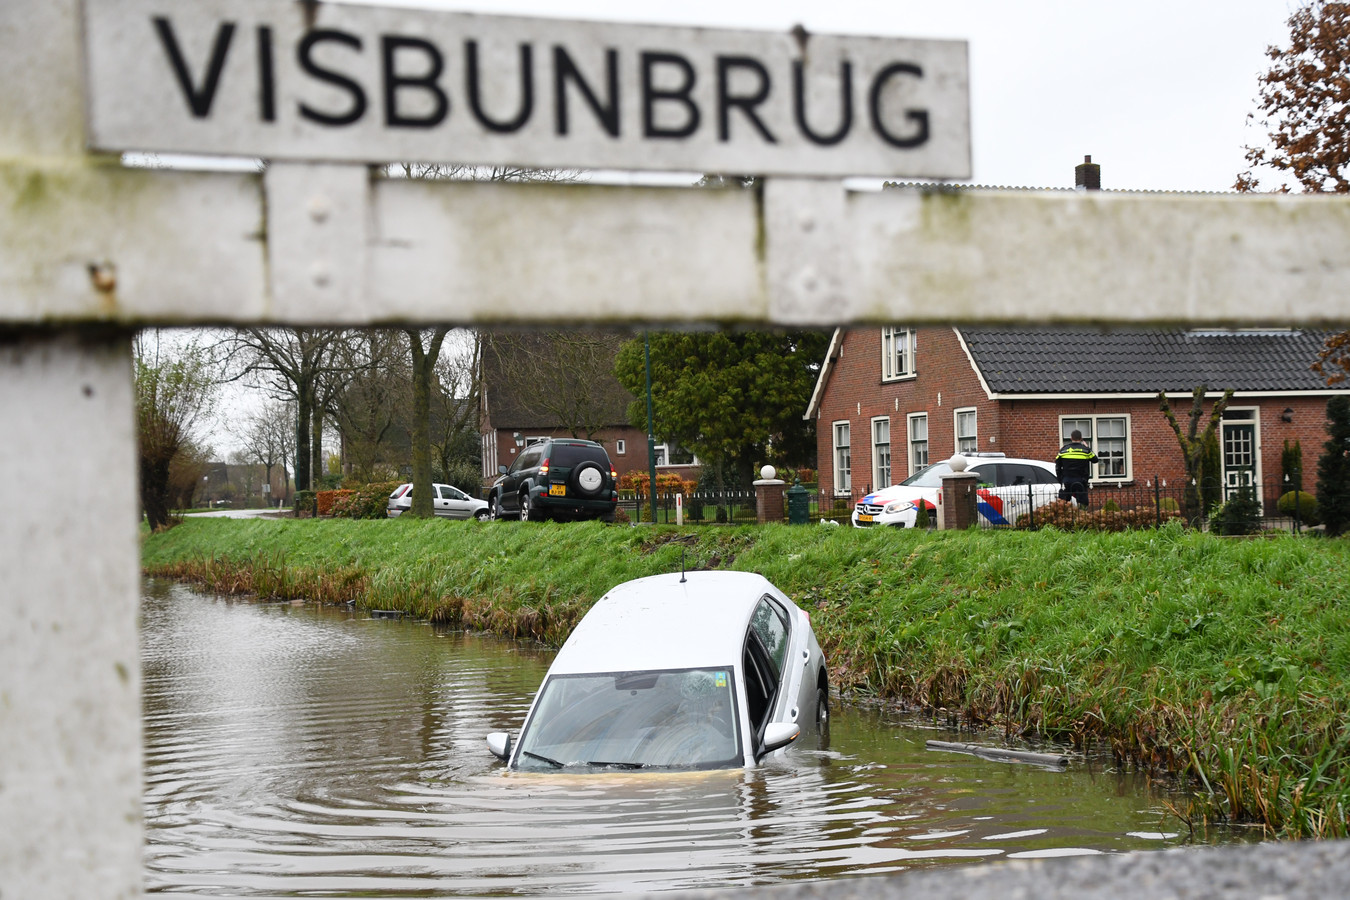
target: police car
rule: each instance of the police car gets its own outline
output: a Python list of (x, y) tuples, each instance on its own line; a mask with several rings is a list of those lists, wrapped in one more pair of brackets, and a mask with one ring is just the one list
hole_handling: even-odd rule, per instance
[[(1008, 457), (1001, 453), (974, 453), (965, 455), (966, 471), (978, 473), (977, 514), (992, 525), (1015, 524), (1018, 516), (1058, 499), (1061, 488), (1053, 463), (1033, 459)], [(920, 506), (927, 508), (931, 522), (936, 523), (938, 496), (941, 490), (941, 476), (954, 471), (949, 460), (928, 466), (899, 484), (866, 495), (855, 506), (851, 517), (854, 527), (888, 526), (909, 528), (914, 526)]]

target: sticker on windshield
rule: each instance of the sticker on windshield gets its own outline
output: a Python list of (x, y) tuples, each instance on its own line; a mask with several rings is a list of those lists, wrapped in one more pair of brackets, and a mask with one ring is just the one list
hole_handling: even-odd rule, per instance
[(725, 688), (727, 685), (727, 674), (724, 672), (715, 672), (715, 686), (719, 688)]

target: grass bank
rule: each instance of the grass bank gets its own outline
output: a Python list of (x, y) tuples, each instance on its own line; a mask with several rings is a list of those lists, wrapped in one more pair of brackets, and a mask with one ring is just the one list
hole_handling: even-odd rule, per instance
[(607, 588), (630, 578), (678, 569), (683, 554), (689, 567), (758, 570), (810, 611), (839, 687), (934, 710), (970, 726), (1091, 743), (1106, 742), (1120, 758), (1193, 778), (1201, 787), (1201, 802), (1179, 816), (1262, 823), (1282, 837), (1343, 837), (1350, 834), (1350, 541), (1303, 538), (1233, 539), (1169, 529), (1116, 534), (997, 532), (931, 533), (820, 527), (630, 528), (577, 524), (197, 519), (146, 539), (142, 558), (147, 573), (192, 579), (215, 590), (358, 604), (557, 644)]

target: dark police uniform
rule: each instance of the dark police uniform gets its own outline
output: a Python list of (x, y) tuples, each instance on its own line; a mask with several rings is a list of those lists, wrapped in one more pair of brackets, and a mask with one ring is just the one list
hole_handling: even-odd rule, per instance
[(1080, 441), (1070, 441), (1061, 448), (1055, 457), (1056, 473), (1062, 487), (1059, 493), (1060, 499), (1073, 499), (1082, 507), (1086, 508), (1088, 504), (1088, 484), (1091, 474), (1091, 464), (1097, 461), (1097, 457), (1087, 445)]

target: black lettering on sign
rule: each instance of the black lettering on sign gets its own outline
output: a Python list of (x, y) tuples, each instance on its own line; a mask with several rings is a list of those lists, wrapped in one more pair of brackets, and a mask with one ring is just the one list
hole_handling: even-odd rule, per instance
[(849, 133), (853, 119), (851, 64), (845, 60), (841, 65), (841, 105), (840, 124), (834, 133), (826, 135), (819, 135), (808, 125), (805, 98), (805, 79), (802, 60), (796, 60), (793, 64), (794, 88), (794, 114), (799, 131), (810, 141), (820, 146), (832, 146), (841, 142)]
[(533, 83), (532, 48), (524, 42), (519, 46), (521, 74), (521, 94), (520, 107), (515, 117), (506, 121), (496, 121), (489, 117), (482, 107), (477, 42), (470, 40), (465, 42), (467, 91), (470, 107), (475, 117), (483, 126), (496, 133), (512, 133), (524, 126), (532, 114), (533, 102)]
[(569, 131), (566, 85), (569, 80), (580, 90), (588, 105), (606, 132), (612, 137), (620, 137), (618, 66), (618, 53), (613, 47), (606, 50), (607, 102), (602, 103), (563, 47), (556, 44), (553, 49), (554, 71), (555, 130), (558, 135), (567, 135)]
[(924, 144), (929, 139), (929, 119), (927, 110), (906, 110), (905, 117), (918, 125), (917, 131), (911, 136), (897, 136), (889, 132), (882, 121), (880, 110), (881, 93), (887, 81), (897, 75), (912, 75), (919, 78), (923, 77), (922, 69), (916, 65), (905, 63), (896, 63), (885, 68), (874, 78), (870, 91), (869, 102), (872, 126), (881, 138), (891, 145), (904, 149), (915, 147)]
[(161, 43), (165, 50), (192, 114), (197, 118), (208, 118), (235, 28), (235, 22), (221, 22), (217, 31), (201, 88), (195, 86), (169, 20), (164, 17), (153, 17), (153, 23)]
[[(693, 65), (683, 56), (672, 53), (645, 51), (640, 53), (643, 121), (643, 136), (649, 138), (685, 138), (695, 133), (700, 123), (700, 110), (690, 97), (695, 83), (696, 75)], [(685, 108), (685, 125), (677, 127), (658, 127), (655, 121), (656, 104), (660, 101), (676, 103)], [(654, 84), (655, 69), (662, 65), (676, 68), (682, 77), (680, 86), (670, 89), (657, 89)]]
[[(385, 123), (391, 127), (432, 128), (444, 121), (449, 111), (449, 101), (438, 82), (445, 66), (442, 55), (436, 46), (422, 39), (392, 35), (385, 35), (381, 38), (385, 113)], [(429, 92), (433, 99), (433, 111), (423, 116), (402, 115), (398, 110), (397, 100), (399, 88), (420, 89)], [(422, 51), (428, 62), (425, 73), (418, 76), (399, 75), (396, 71), (396, 54), (401, 50)]]
[(297, 47), (297, 59), (302, 70), (311, 76), (348, 92), (351, 96), (351, 103), (347, 111), (331, 113), (317, 110), (302, 102), (299, 106), (301, 116), (317, 123), (330, 126), (344, 126), (359, 121), (367, 107), (367, 98), (360, 84), (340, 73), (321, 67), (312, 57), (315, 46), (323, 42), (334, 42), (361, 51), (362, 41), (356, 36), (342, 31), (321, 29), (308, 32)]
[[(739, 108), (751, 122), (767, 143), (778, 143), (756, 113), (755, 108), (766, 100), (771, 90), (771, 79), (763, 64), (754, 58), (741, 56), (717, 56), (716, 61), (717, 77), (718, 135), (720, 141), (726, 142), (730, 141), (730, 108)], [(733, 96), (730, 91), (731, 72), (736, 69), (754, 74), (758, 82), (758, 89), (750, 95)]]
[(274, 122), (276, 117), (275, 102), (275, 87), (272, 36), (271, 29), (266, 26), (259, 26), (256, 31), (258, 55), (259, 81), (259, 104), (260, 118), (266, 122)]

